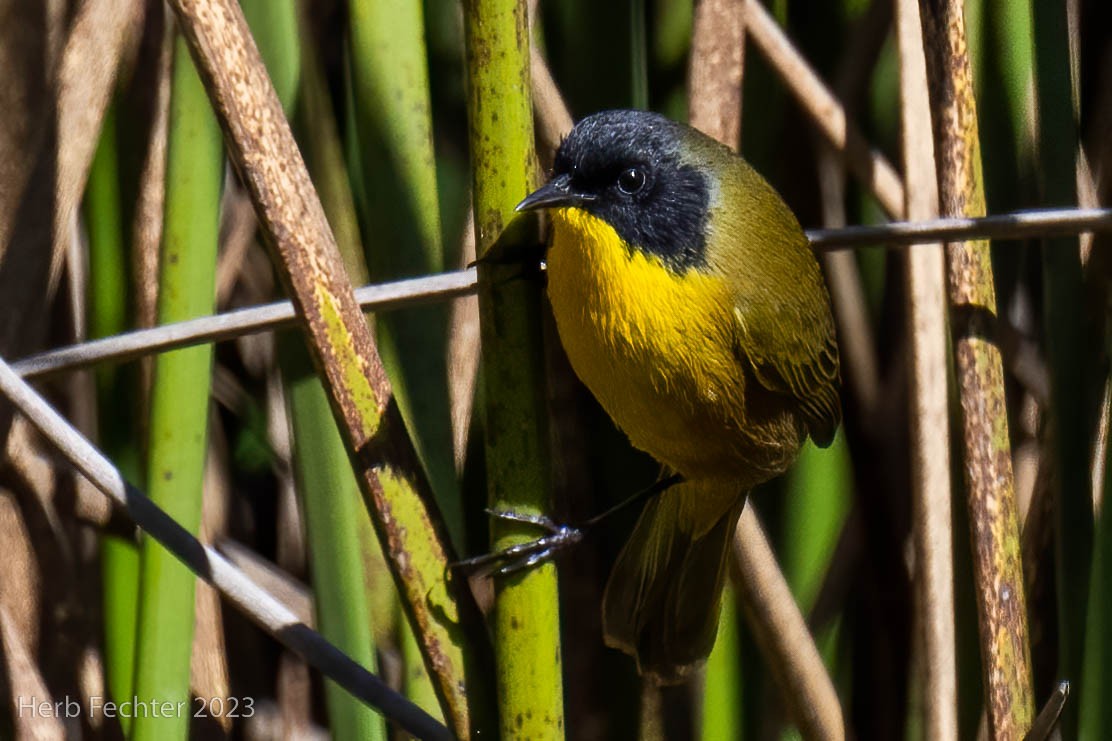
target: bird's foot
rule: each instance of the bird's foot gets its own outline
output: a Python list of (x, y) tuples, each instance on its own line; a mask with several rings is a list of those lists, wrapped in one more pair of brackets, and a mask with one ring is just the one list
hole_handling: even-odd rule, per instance
[(495, 518), (517, 523), (532, 525), (544, 530), (547, 534), (533, 540), (513, 545), (500, 550), (455, 562), (454, 567), (463, 569), (478, 577), (491, 575), (509, 576), (553, 559), (557, 553), (582, 540), (584, 531), (571, 526), (556, 523), (544, 515), (523, 514), (510, 511), (499, 511), (487, 509), (488, 514)]

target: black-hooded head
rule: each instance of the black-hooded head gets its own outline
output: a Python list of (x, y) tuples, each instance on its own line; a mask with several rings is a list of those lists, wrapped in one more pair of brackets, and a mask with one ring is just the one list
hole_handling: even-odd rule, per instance
[(694, 132), (658, 114), (640, 111), (618, 110), (598, 113), (581, 120), (558, 148), (550, 181), (520, 203), (517, 210), (551, 207), (578, 207), (608, 223), (628, 245), (658, 257), (677, 273), (705, 264), (705, 230), (708, 217), (709, 189), (706, 177), (681, 156), (685, 140)]

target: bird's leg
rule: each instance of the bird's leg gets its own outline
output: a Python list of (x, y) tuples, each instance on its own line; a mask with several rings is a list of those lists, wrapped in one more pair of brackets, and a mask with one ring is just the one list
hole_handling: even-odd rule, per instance
[(493, 517), (508, 521), (533, 525), (547, 531), (546, 535), (496, 551), (455, 562), (452, 566), (468, 570), (478, 576), (496, 575), (505, 576), (514, 574), (541, 563), (552, 560), (556, 554), (581, 541), (588, 530), (616, 513), (646, 500), (662, 492), (682, 480), (682, 475), (674, 474), (663, 478), (597, 515), (590, 518), (578, 527), (555, 522), (543, 515), (523, 514), (510, 511), (486, 510)]
[(662, 493), (673, 485), (681, 482), (684, 477), (680, 474), (676, 473), (659, 479), (653, 484), (625, 499), (599, 514), (594, 516), (586, 521), (583, 526), (584, 529), (602, 522), (618, 512), (637, 504), (642, 503), (654, 496)]
[(507, 576), (552, 558), (556, 551), (582, 539), (582, 531), (570, 526), (557, 524), (544, 515), (521, 514), (510, 511), (499, 511), (488, 509), (488, 514), (495, 518), (513, 522), (534, 525), (547, 531), (547, 535), (499, 550), (456, 562), (454, 566), (470, 570), (476, 575), (483, 576), (493, 574)]

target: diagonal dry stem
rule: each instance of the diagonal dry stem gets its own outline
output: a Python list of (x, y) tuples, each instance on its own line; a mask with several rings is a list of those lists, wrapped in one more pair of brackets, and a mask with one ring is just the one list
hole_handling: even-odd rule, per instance
[(273, 247), (281, 275), (292, 294), (307, 331), (309, 343), (355, 463), (360, 486), (387, 554), (395, 580), (451, 727), (462, 738), (476, 732), (473, 709), (485, 707), (485, 633), (478, 610), (464, 581), (446, 578), (453, 558), (441, 520), (426, 498), (407, 436), (383, 423), (389, 419), (390, 388), (373, 340), (341, 263), (339, 252), (277, 97), (239, 7), (233, 0), (172, 0), (178, 18), (222, 126), (229, 155), (254, 203), (261, 228)]
[(789, 713), (805, 739), (844, 739), (845, 729), (840, 702), (804, 619), (782, 574), (754, 508), (749, 504), (743, 510), (734, 539), (734, 560), (740, 576), (735, 582), (757, 641), (789, 707)]
[(880, 152), (870, 147), (859, 129), (847, 118), (843, 107), (789, 40), (761, 2), (745, 2), (746, 29), (755, 46), (761, 51), (788, 89), (811, 117), (831, 146), (845, 157), (847, 166), (876, 197), (886, 212), (893, 218), (902, 218), (904, 213), (904, 196), (902, 183), (895, 169)]

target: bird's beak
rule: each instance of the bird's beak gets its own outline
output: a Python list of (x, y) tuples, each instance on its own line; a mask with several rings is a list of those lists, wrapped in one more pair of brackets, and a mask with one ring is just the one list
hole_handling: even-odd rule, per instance
[(574, 206), (593, 199), (590, 196), (576, 192), (572, 189), (570, 177), (566, 174), (557, 176), (525, 198), (515, 208), (515, 212), (520, 212), (544, 208)]

